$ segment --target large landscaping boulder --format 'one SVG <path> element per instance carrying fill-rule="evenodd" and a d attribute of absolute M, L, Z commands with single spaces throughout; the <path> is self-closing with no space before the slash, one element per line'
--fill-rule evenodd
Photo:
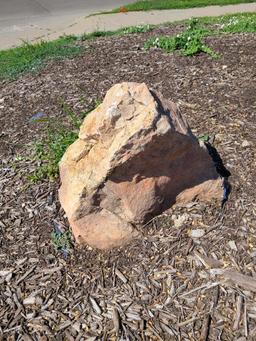
<path fill-rule="evenodd" d="M 170 208 L 174 203 L 192 201 L 194 198 L 208 200 L 214 197 L 220 199 L 222 195 L 221 180 L 218 176 L 213 162 L 207 151 L 201 147 L 174 103 L 163 99 L 161 95 L 149 90 L 146 84 L 130 83 L 122 83 L 114 86 L 107 92 L 104 102 L 85 118 L 80 130 L 79 139 L 69 147 L 60 163 L 60 173 L 62 185 L 59 191 L 60 201 L 67 215 L 75 237 L 78 243 L 87 244 L 101 249 L 105 249 L 121 245 L 138 236 L 136 226 L 144 224 L 157 215 Z"/>

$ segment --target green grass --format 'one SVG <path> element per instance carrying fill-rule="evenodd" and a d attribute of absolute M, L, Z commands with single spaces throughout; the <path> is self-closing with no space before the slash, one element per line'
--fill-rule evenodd
<path fill-rule="evenodd" d="M 63 58 L 72 57 L 76 55 L 82 51 L 82 47 L 76 44 L 77 37 L 73 36 L 69 36 L 65 37 L 62 37 L 56 40 L 48 42 L 43 41 L 39 43 L 33 44 L 25 43 L 19 47 L 0 51 L 0 79 L 15 79 L 19 75 L 25 72 L 38 70 L 46 60 L 48 60 L 51 58 Z"/>
<path fill-rule="evenodd" d="M 124 8 L 128 11 L 143 11 L 154 10 L 175 9 L 180 9 L 198 7 L 203 7 L 213 5 L 226 5 L 244 3 L 251 3 L 256 0 L 146 0 L 144 1 L 137 1 L 131 4 L 127 4 Z M 120 8 L 115 8 L 112 12 L 116 13 L 120 11 Z M 106 13 L 111 13 L 110 11 Z"/>
<path fill-rule="evenodd" d="M 82 41 L 87 40 L 91 40 L 100 37 L 106 37 L 119 35 L 121 36 L 129 34 L 144 33 L 149 31 L 153 29 L 155 27 L 152 25 L 136 25 L 138 26 L 134 26 L 122 28 L 114 31 L 97 31 L 87 34 L 80 35 L 82 36 L 80 38 Z"/>
<path fill-rule="evenodd" d="M 201 52 L 207 53 L 214 58 L 218 57 L 217 53 L 213 51 L 211 47 L 204 42 L 204 38 L 208 36 L 218 35 L 228 33 L 251 33 L 256 32 L 256 13 L 240 13 L 240 14 L 221 16 L 223 17 L 215 17 L 193 18 L 184 22 L 187 24 L 187 30 L 173 36 L 160 36 L 152 37 L 146 41 L 145 46 L 144 44 L 145 49 L 156 48 L 160 48 L 169 53 L 179 50 L 184 56 L 191 56 Z"/>

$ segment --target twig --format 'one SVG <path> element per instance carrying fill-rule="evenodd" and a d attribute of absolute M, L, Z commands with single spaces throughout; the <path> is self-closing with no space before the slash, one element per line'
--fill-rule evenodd
<path fill-rule="evenodd" d="M 182 298 L 190 294 L 202 289 L 211 289 L 213 287 L 217 286 L 222 282 L 216 282 L 212 283 L 211 284 L 209 283 L 202 285 L 201 286 L 194 289 L 179 296 L 179 298 Z"/>
<path fill-rule="evenodd" d="M 215 293 L 213 301 L 213 308 L 216 308 L 218 304 L 219 298 L 219 292 L 220 290 L 218 285 L 215 290 Z"/>
<path fill-rule="evenodd" d="M 93 309 L 99 316 L 102 312 L 102 311 L 100 307 L 94 298 L 90 296 L 89 299 L 91 303 Z"/>
<path fill-rule="evenodd" d="M 244 303 L 244 329 L 245 337 L 248 337 L 248 326 L 247 315 L 247 311 L 246 300 Z"/>
<path fill-rule="evenodd" d="M 181 322 L 180 322 L 177 324 L 178 328 L 182 327 L 195 321 L 199 320 L 201 318 L 198 316 L 194 316 L 196 317 L 193 317 L 185 321 Z"/>
<path fill-rule="evenodd" d="M 221 261 L 220 261 L 213 258 L 208 257 L 203 255 L 196 251 L 194 253 L 195 255 L 204 266 L 209 269 L 212 268 L 218 268 L 224 265 L 223 264 Z"/>
<path fill-rule="evenodd" d="M 116 268 L 115 271 L 116 276 L 125 284 L 129 281 L 127 279 L 123 274 L 123 273 Z"/>
<path fill-rule="evenodd" d="M 230 281 L 236 285 L 237 285 L 247 290 L 249 290 L 255 292 L 256 292 L 256 281 L 253 277 L 241 274 L 241 273 L 230 270 L 226 270 L 223 272 L 223 276 L 226 281 Z"/>
<path fill-rule="evenodd" d="M 153 326 L 148 325 L 147 327 L 150 331 L 151 329 L 151 332 L 159 339 L 157 340 L 165 341 L 163 339 L 156 330 Z"/>
<path fill-rule="evenodd" d="M 241 319 L 241 314 L 243 303 L 243 298 L 240 294 L 237 298 L 236 310 L 236 314 L 235 319 L 233 326 L 233 330 L 238 330 L 240 321 Z"/>
<path fill-rule="evenodd" d="M 211 315 L 209 314 L 208 313 L 204 319 L 202 328 L 200 337 L 200 341 L 207 341 L 208 339 L 210 329 L 211 321 Z"/>
<path fill-rule="evenodd" d="M 117 339 L 118 338 L 120 327 L 120 317 L 117 309 L 114 306 L 113 311 L 113 322 L 116 335 Z"/>
<path fill-rule="evenodd" d="M 16 285 L 18 285 L 26 278 L 35 270 L 36 266 L 34 266 L 26 272 L 20 279 L 16 281 Z"/>

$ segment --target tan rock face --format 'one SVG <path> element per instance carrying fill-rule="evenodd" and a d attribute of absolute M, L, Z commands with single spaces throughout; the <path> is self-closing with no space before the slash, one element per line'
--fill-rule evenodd
<path fill-rule="evenodd" d="M 131 83 L 122 83 L 114 86 L 108 91 L 103 103 L 85 118 L 80 130 L 79 139 L 69 147 L 60 163 L 60 173 L 62 185 L 59 191 L 60 201 L 67 215 L 77 242 L 87 244 L 101 249 L 105 249 L 121 245 L 138 236 L 135 226 L 139 224 L 143 224 L 172 206 L 175 202 L 186 202 L 196 198 L 206 200 L 216 197 L 220 198 L 222 194 L 221 183 L 212 161 L 207 151 L 199 145 L 174 103 L 164 100 L 161 96 L 149 90 L 145 84 Z"/>

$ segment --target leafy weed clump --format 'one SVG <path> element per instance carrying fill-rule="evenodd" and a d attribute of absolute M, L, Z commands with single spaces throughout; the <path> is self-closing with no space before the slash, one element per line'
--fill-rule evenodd
<path fill-rule="evenodd" d="M 81 124 L 84 117 L 89 114 L 91 110 L 81 113 L 80 116 L 76 115 L 65 103 L 62 103 L 63 111 L 67 114 L 68 118 L 68 124 L 61 124 L 53 119 L 48 118 L 47 120 L 43 120 L 46 122 L 45 133 L 41 140 L 36 143 L 34 147 L 33 160 L 37 162 L 37 166 L 35 170 L 27 178 L 32 182 L 36 182 L 45 178 L 52 180 L 56 179 L 58 177 L 59 163 L 62 157 L 69 146 L 74 143 L 78 136 L 79 128 Z"/>
<path fill-rule="evenodd" d="M 214 58 L 218 57 L 217 53 L 213 51 L 211 47 L 204 42 L 204 38 L 208 36 L 237 33 L 256 33 L 256 13 L 239 13 L 237 14 L 227 15 L 219 17 L 211 17 L 193 18 L 184 22 L 189 24 L 188 25 L 187 29 L 183 32 L 174 36 L 167 36 L 153 37 L 147 40 L 144 46 L 146 50 L 152 47 L 164 49 L 168 53 L 178 50 L 185 56 L 191 56 L 202 52 L 208 54 Z"/>
<path fill-rule="evenodd" d="M 40 118 L 33 122 L 43 122 L 47 125 L 44 128 L 45 132 L 44 136 L 40 140 L 35 143 L 34 147 L 33 158 L 32 156 L 33 161 L 37 162 L 37 168 L 28 176 L 28 180 L 32 182 L 36 182 L 46 178 L 54 180 L 59 176 L 59 163 L 68 147 L 78 139 L 80 127 L 84 118 L 92 111 L 102 103 L 97 98 L 90 109 L 76 114 L 66 103 L 61 100 L 60 102 L 64 114 L 66 114 L 66 118 L 62 123 L 51 118 Z"/>
<path fill-rule="evenodd" d="M 56 251 L 62 252 L 65 255 L 63 256 L 67 256 L 72 247 L 71 232 L 68 230 L 63 232 L 54 231 L 51 233 L 51 237 L 52 243 Z"/>
<path fill-rule="evenodd" d="M 58 175 L 58 171 L 59 163 L 66 150 L 78 137 L 78 131 L 69 131 L 63 127 L 59 128 L 49 128 L 47 134 L 41 141 L 36 143 L 35 147 L 34 158 L 39 164 L 35 171 L 31 175 L 27 176 L 30 181 L 35 182 L 43 179 L 44 178 L 48 178 L 53 181 Z"/>
<path fill-rule="evenodd" d="M 185 31 L 181 33 L 174 36 L 169 37 L 163 36 L 150 38 L 145 44 L 145 49 L 149 49 L 150 47 L 160 48 L 164 50 L 169 53 L 177 50 L 181 51 L 182 54 L 186 56 L 191 56 L 203 52 L 208 54 L 214 58 L 216 58 L 219 56 L 212 49 L 203 42 L 203 38 L 210 34 L 209 30 L 198 26 L 198 19 L 192 19 L 189 25 Z"/>

